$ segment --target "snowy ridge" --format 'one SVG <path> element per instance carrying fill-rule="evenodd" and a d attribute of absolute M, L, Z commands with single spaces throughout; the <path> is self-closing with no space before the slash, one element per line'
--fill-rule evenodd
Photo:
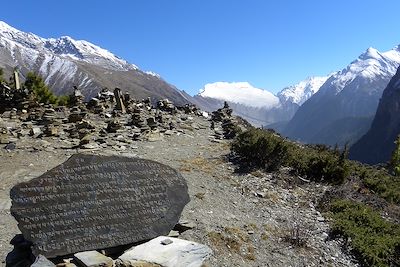
<path fill-rule="evenodd" d="M 162 77 L 158 74 L 152 71 L 145 71 L 146 74 L 159 78 L 160 78 Z"/>
<path fill-rule="evenodd" d="M 331 75 L 326 76 L 318 77 L 309 77 L 305 80 L 300 82 L 299 83 L 285 88 L 277 94 L 280 100 L 285 103 L 289 102 L 297 104 L 300 106 L 313 95 L 315 94 Z"/>
<path fill-rule="evenodd" d="M 377 49 L 370 47 L 354 61 L 349 64 L 346 68 L 333 75 L 328 79 L 326 89 L 334 87 L 336 91 L 330 93 L 338 94 L 348 85 L 354 81 L 358 76 L 372 81 L 384 77 L 390 78 L 395 74 L 400 62 L 400 51 L 398 45 L 394 49 L 381 53 Z"/>
<path fill-rule="evenodd" d="M 262 89 L 256 88 L 247 82 L 217 82 L 211 83 L 205 85 L 203 89 L 201 89 L 199 95 L 202 97 L 207 97 L 231 102 L 248 106 L 253 107 L 259 108 L 270 109 L 279 105 L 279 101 L 278 97 L 267 91 Z"/>
<path fill-rule="evenodd" d="M 89 42 L 81 40 L 75 40 L 70 37 L 65 36 L 55 39 L 53 38 L 45 39 L 31 33 L 26 33 L 18 30 L 10 26 L 4 22 L 0 21 L 0 44 L 14 53 L 17 49 L 23 53 L 23 57 L 29 58 L 29 61 L 34 62 L 39 54 L 45 54 L 47 58 L 50 55 L 73 60 L 86 62 L 92 64 L 98 65 L 105 68 L 116 71 L 123 71 L 136 70 L 139 68 L 116 56 L 110 52 Z"/>

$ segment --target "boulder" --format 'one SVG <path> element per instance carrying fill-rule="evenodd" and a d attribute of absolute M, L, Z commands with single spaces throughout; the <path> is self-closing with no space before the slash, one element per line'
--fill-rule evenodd
<path fill-rule="evenodd" d="M 129 250 L 119 257 L 119 259 L 126 262 L 133 261 L 144 261 L 158 264 L 165 267 L 198 267 L 202 266 L 203 262 L 213 254 L 210 248 L 204 245 L 197 243 L 175 238 L 163 236 L 160 236 L 146 243 L 137 246 Z"/>

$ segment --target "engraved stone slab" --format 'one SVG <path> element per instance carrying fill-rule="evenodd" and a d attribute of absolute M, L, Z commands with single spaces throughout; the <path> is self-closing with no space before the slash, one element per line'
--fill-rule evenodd
<path fill-rule="evenodd" d="M 60 165 L 38 177 L 27 182 L 18 184 L 12 188 L 10 194 L 12 201 L 11 212 L 18 222 L 19 227 L 25 238 L 33 242 L 33 251 L 36 255 L 41 254 L 49 258 L 83 251 L 99 249 L 117 246 L 150 239 L 162 235 L 166 235 L 178 221 L 183 208 L 189 201 L 186 181 L 178 172 L 170 167 L 157 162 L 143 159 L 114 156 L 100 156 L 76 154 Z"/>

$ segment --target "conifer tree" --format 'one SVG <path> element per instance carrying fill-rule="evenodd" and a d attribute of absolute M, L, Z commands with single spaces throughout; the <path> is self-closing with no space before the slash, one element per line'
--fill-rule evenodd
<path fill-rule="evenodd" d="M 34 94 L 36 99 L 39 103 L 50 104 L 56 104 L 58 100 L 57 96 L 54 95 L 41 77 L 32 72 L 29 72 L 25 81 L 24 86 L 27 89 Z"/>

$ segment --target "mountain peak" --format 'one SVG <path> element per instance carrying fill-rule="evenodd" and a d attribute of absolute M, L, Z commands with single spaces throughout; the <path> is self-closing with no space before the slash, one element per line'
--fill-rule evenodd
<path fill-rule="evenodd" d="M 0 32 L 11 31 L 13 31 L 11 32 L 19 31 L 8 24 L 3 21 L 0 20 Z"/>
<path fill-rule="evenodd" d="M 380 59 L 382 56 L 382 54 L 376 49 L 372 47 L 369 47 L 366 51 L 359 56 L 359 59 L 364 60 L 371 59 Z"/>
<path fill-rule="evenodd" d="M 285 88 L 277 94 L 278 96 L 284 103 L 289 101 L 296 104 L 301 105 L 308 99 L 318 91 L 319 89 L 326 81 L 332 74 L 325 76 L 313 76 L 307 77 L 307 79 L 300 82 L 294 85 Z"/>

